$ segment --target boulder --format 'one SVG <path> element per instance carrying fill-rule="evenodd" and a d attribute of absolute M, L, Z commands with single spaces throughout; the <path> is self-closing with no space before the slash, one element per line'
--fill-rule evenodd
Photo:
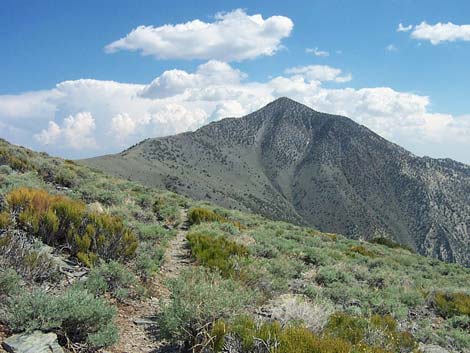
<path fill-rule="evenodd" d="M 426 344 L 420 343 L 419 346 L 419 350 L 424 353 L 450 353 L 448 350 L 440 346 L 432 344 Z"/>
<path fill-rule="evenodd" d="M 19 334 L 8 337 L 2 344 L 3 348 L 10 353 L 64 353 L 62 347 L 58 344 L 57 337 L 56 333 L 44 333 L 40 331 L 36 331 L 29 334 Z"/>

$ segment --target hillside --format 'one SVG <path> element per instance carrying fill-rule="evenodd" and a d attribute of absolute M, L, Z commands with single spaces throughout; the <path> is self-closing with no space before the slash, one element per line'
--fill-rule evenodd
<path fill-rule="evenodd" d="M 320 113 L 287 98 L 280 98 L 260 110 L 239 119 L 230 118 L 209 124 L 196 131 L 162 138 L 149 139 L 118 154 L 84 160 L 83 163 L 123 178 L 140 182 L 146 185 L 171 190 L 198 200 L 208 200 L 221 206 L 259 213 L 270 218 L 311 226 L 322 231 L 343 234 L 352 239 L 369 239 L 379 236 L 384 236 L 412 247 L 421 254 L 470 266 L 470 166 L 446 159 L 419 158 L 345 117 Z"/>
<path fill-rule="evenodd" d="M 0 339 L 7 348 L 12 334 L 39 330 L 56 334 L 62 349 L 78 352 L 102 350 L 114 352 L 183 352 L 203 346 L 207 352 L 349 353 L 360 351 L 374 353 L 415 352 L 470 352 L 470 335 L 468 330 L 470 317 L 469 269 L 422 256 L 384 238 L 364 242 L 287 223 L 270 221 L 260 216 L 222 208 L 105 175 L 74 163 L 14 146 L 0 140 Z"/>

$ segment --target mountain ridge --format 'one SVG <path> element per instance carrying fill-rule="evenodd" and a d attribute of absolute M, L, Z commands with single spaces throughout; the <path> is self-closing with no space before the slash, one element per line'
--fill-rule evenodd
<path fill-rule="evenodd" d="M 470 166 L 447 159 L 435 159 L 417 156 L 346 117 L 318 112 L 288 98 L 283 97 L 252 113 L 240 118 L 227 118 L 204 126 L 193 132 L 146 140 L 118 154 L 88 159 L 84 163 L 122 177 L 142 182 L 147 185 L 167 188 L 196 199 L 207 199 L 222 206 L 253 211 L 275 219 L 313 226 L 322 231 L 341 233 L 353 238 L 368 239 L 384 235 L 414 248 L 420 253 L 448 261 L 470 265 Z"/>

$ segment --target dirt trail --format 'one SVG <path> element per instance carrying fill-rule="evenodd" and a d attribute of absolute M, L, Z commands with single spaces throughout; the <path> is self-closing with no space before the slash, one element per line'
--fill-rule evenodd
<path fill-rule="evenodd" d="M 187 243 L 186 236 L 189 228 L 189 224 L 186 210 L 182 210 L 182 222 L 178 228 L 178 232 L 174 238 L 170 240 L 164 256 L 164 260 L 159 273 L 155 277 L 151 285 L 151 294 L 149 298 L 143 301 L 136 301 L 131 304 L 119 306 L 117 323 L 120 330 L 120 342 L 108 351 L 115 353 L 143 353 L 158 352 L 161 347 L 161 343 L 155 341 L 151 334 L 152 328 L 152 319 L 157 311 L 161 300 L 167 298 L 170 294 L 164 283 L 168 279 L 177 277 L 182 270 L 190 264 L 190 255 Z"/>
<path fill-rule="evenodd" d="M 162 276 L 167 279 L 170 278 L 174 278 L 178 276 L 182 270 L 190 264 L 190 258 L 189 249 L 187 245 L 187 241 L 186 237 L 189 226 L 186 213 L 184 213 L 185 217 L 185 220 L 179 228 L 177 235 L 170 241 L 169 245 L 165 254 L 163 264 L 160 271 Z"/>

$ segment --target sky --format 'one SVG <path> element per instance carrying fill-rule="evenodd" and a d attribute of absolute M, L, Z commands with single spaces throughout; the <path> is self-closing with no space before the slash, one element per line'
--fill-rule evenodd
<path fill-rule="evenodd" d="M 188 131 L 224 117 L 239 117 L 258 109 L 278 97 L 287 96 L 320 111 L 347 116 L 418 155 L 454 159 L 470 165 L 470 1 L 373 0 L 212 1 L 86 0 L 76 1 L 44 0 L 1 0 L 0 8 L 0 136 L 11 142 L 67 158 L 82 158 L 118 152 L 143 139 Z"/>

